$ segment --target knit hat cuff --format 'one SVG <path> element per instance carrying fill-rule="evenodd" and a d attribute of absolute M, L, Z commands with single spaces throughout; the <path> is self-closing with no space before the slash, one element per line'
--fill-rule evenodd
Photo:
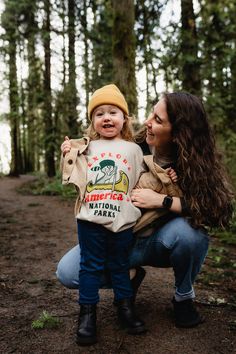
<path fill-rule="evenodd" d="M 90 119 L 93 112 L 96 107 L 107 104 L 114 105 L 118 107 L 127 115 L 129 114 L 128 110 L 128 106 L 126 101 L 124 97 L 120 91 L 115 85 L 111 84 L 112 85 L 107 85 L 96 91 L 94 93 L 91 98 L 89 102 L 88 109 L 88 114 Z"/>

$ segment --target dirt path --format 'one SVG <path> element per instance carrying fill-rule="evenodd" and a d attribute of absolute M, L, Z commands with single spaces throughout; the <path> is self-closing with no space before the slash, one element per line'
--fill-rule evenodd
<path fill-rule="evenodd" d="M 148 334 L 141 336 L 130 336 L 123 333 L 119 328 L 116 321 L 115 309 L 112 305 L 112 291 L 102 289 L 98 315 L 99 331 L 99 343 L 89 348 L 80 348 L 75 343 L 75 335 L 78 307 L 76 302 L 77 292 L 63 288 L 56 279 L 55 272 L 57 262 L 68 249 L 75 245 L 77 239 L 76 230 L 73 214 L 73 203 L 63 201 L 55 197 L 23 196 L 17 193 L 15 189 L 32 178 L 24 176 L 18 179 L 8 178 L 0 179 L 0 315 L 0 354 L 17 353 L 58 353 L 143 354 L 219 354 L 236 353 L 235 340 L 235 307 L 229 306 L 203 306 L 211 297 L 223 299 L 230 303 L 232 296 L 232 292 L 236 290 L 233 284 L 218 283 L 209 288 L 199 281 L 196 286 L 196 290 L 199 310 L 206 316 L 206 322 L 197 328 L 191 329 L 178 329 L 174 327 L 172 318 L 170 302 L 173 292 L 173 276 L 171 270 L 162 270 L 147 268 L 148 273 L 143 283 L 137 298 L 138 312 L 145 321 L 148 328 Z M 44 309 L 59 318 L 61 322 L 58 328 L 51 329 L 33 330 L 31 326 L 32 320 L 37 319 Z"/>

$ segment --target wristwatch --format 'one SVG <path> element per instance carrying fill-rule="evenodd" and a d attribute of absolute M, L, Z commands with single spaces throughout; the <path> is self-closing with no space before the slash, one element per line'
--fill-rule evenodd
<path fill-rule="evenodd" d="M 162 205 L 165 209 L 170 209 L 172 205 L 173 201 L 173 197 L 166 195 L 168 196 L 165 196 L 163 200 Z"/>

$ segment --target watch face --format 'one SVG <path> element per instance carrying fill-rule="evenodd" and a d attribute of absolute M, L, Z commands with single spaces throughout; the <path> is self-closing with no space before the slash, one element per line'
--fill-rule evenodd
<path fill-rule="evenodd" d="M 163 206 L 168 209 L 170 208 L 173 202 L 173 198 L 169 196 L 166 196 L 163 201 Z"/>

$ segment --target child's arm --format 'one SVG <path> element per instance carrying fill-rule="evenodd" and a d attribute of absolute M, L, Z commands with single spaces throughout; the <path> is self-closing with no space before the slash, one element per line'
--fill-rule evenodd
<path fill-rule="evenodd" d="M 63 157 L 68 153 L 70 152 L 71 148 L 71 144 L 70 140 L 68 136 L 65 136 L 65 140 L 64 141 L 61 145 L 61 151 L 63 155 Z"/>
<path fill-rule="evenodd" d="M 175 183 L 178 181 L 178 177 L 174 169 L 170 167 L 166 169 L 166 171 L 172 182 Z"/>

